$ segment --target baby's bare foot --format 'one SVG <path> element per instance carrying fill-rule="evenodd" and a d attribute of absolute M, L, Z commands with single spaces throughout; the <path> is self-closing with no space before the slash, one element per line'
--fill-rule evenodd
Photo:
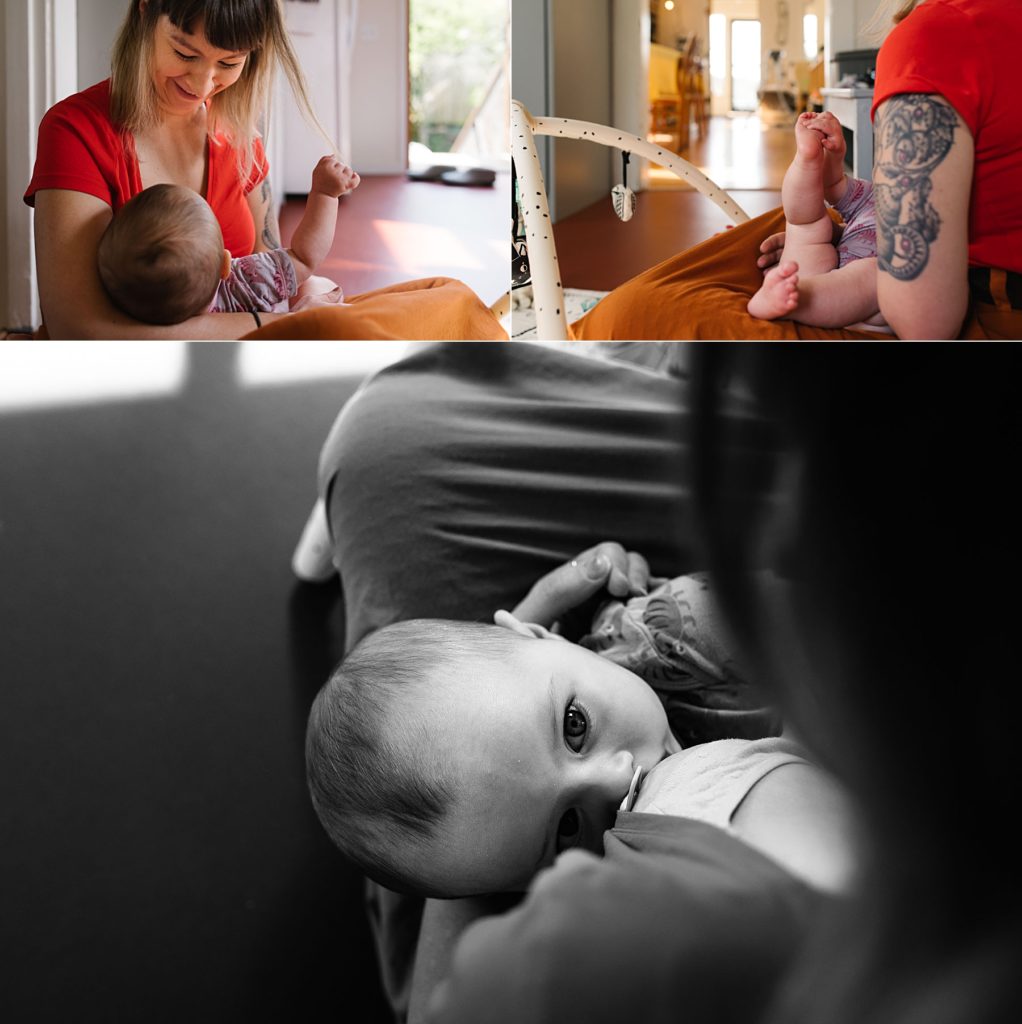
<path fill-rule="evenodd" d="M 796 159 L 799 163 L 808 164 L 818 164 L 822 162 L 825 156 L 824 149 L 824 134 L 815 123 L 817 118 L 816 113 L 808 112 L 799 116 L 795 126 Z"/>
<path fill-rule="evenodd" d="M 798 264 L 793 261 L 785 261 L 767 273 L 760 289 L 750 300 L 747 308 L 750 315 L 760 319 L 771 320 L 781 318 L 792 312 L 798 304 L 799 299 L 798 282 Z"/>

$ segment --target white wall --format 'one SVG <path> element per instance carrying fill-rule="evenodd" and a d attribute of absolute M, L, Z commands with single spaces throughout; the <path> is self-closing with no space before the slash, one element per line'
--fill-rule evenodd
<path fill-rule="evenodd" d="M 128 0 L 78 0 L 78 89 L 85 89 L 110 76 L 110 56 L 114 40 L 128 10 Z"/>
<path fill-rule="evenodd" d="M 648 0 L 613 0 L 612 13 L 612 114 L 610 123 L 628 133 L 645 137 L 649 124 L 649 94 L 650 24 Z M 645 167 L 645 160 L 634 159 L 631 167 L 636 173 L 636 179 L 630 183 L 635 189 Z"/>
<path fill-rule="evenodd" d="M 877 48 L 879 44 L 876 40 L 867 38 L 863 32 L 864 27 L 874 15 L 882 0 L 826 0 L 825 33 L 824 42 L 828 64 L 828 75 L 835 69 L 829 68 L 829 63 L 836 53 L 848 50 L 869 49 Z"/>
<path fill-rule="evenodd" d="M 407 167 L 408 123 L 408 0 L 364 0 L 360 5 L 359 28 L 352 69 L 352 95 L 351 128 L 352 161 L 361 174 L 402 174 Z"/>
<path fill-rule="evenodd" d="M 612 119 L 611 66 L 611 0 L 555 0 L 552 8 L 555 55 L 553 82 L 553 115 L 608 125 Z M 555 140 L 556 199 L 551 214 L 554 221 L 562 219 L 604 197 L 610 202 L 611 180 L 611 152 L 604 148 L 585 141 Z"/>
<path fill-rule="evenodd" d="M 521 102 L 534 116 L 545 116 L 552 111 L 550 55 L 547 50 L 549 10 L 546 0 L 514 0 L 512 7 L 512 29 L 511 84 L 512 98 Z M 535 139 L 543 177 L 551 204 L 551 214 L 555 217 L 553 207 L 553 180 L 550 152 L 553 142 L 547 137 L 539 137 Z"/>
<path fill-rule="evenodd" d="M 618 42 L 613 15 L 627 16 L 630 6 L 622 0 L 512 0 L 512 97 L 521 100 L 535 116 L 556 116 L 605 124 L 613 119 L 612 74 L 615 59 L 611 41 Z M 537 139 L 552 220 L 556 222 L 605 196 L 609 204 L 612 166 L 610 150 L 585 141 Z M 639 45 L 633 26 L 620 27 L 623 36 Z M 614 163 L 620 175 L 620 158 L 614 155 Z M 626 97 L 624 107 L 633 106 Z"/>

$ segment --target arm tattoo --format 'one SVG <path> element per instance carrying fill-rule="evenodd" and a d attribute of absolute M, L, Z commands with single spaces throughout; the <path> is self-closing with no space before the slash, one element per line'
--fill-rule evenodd
<path fill-rule="evenodd" d="M 281 248 L 281 244 L 275 233 L 275 220 L 272 203 L 272 189 L 268 179 L 264 179 L 261 192 L 261 197 L 266 206 L 266 210 L 262 235 L 263 242 L 271 249 Z"/>
<path fill-rule="evenodd" d="M 878 115 L 875 181 L 879 268 L 900 280 L 912 280 L 920 275 L 928 263 L 931 244 L 939 234 L 941 219 L 928 200 L 932 187 L 931 174 L 953 147 L 957 116 L 955 110 L 940 97 L 927 94 L 900 94 L 887 101 Z"/>

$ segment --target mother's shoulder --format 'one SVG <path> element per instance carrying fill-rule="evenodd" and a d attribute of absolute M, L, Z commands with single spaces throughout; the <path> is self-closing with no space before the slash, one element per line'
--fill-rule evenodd
<path fill-rule="evenodd" d="M 110 80 L 108 79 L 73 94 L 69 95 L 52 106 L 47 112 L 44 119 L 66 118 L 74 120 L 78 120 L 84 117 L 91 121 L 102 123 L 113 128 L 110 118 Z"/>

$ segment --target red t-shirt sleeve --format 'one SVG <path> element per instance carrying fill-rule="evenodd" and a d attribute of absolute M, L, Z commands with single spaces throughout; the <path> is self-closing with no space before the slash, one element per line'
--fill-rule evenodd
<path fill-rule="evenodd" d="M 917 8 L 890 33 L 882 45 L 878 55 L 872 117 L 882 102 L 897 94 L 907 93 L 940 94 L 953 106 L 975 137 L 982 121 L 981 106 L 987 94 L 984 90 L 984 46 L 978 38 L 971 18 L 959 10 L 934 0 Z"/>
<path fill-rule="evenodd" d="M 62 103 L 52 108 L 44 115 L 39 129 L 36 161 L 33 176 L 24 197 L 26 203 L 33 207 L 35 192 L 45 189 L 64 189 L 93 195 L 115 208 L 116 204 L 110 177 L 115 174 L 115 160 L 111 150 L 113 131 L 103 132 L 101 127 L 74 104 Z"/>

